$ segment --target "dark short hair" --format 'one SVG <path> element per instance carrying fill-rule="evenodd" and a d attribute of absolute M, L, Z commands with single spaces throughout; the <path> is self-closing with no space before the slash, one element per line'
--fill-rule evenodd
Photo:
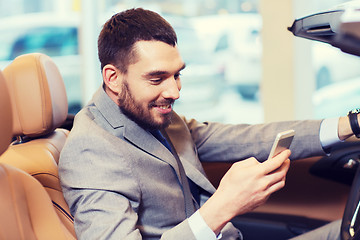
<path fill-rule="evenodd" d="M 158 13 L 140 8 L 133 8 L 113 15 L 104 25 L 100 33 L 98 40 L 98 54 L 101 65 L 101 70 L 106 64 L 111 64 L 118 68 L 121 72 L 126 73 L 129 64 L 136 62 L 136 52 L 134 49 L 134 44 L 138 41 L 150 41 L 155 40 L 164 42 L 172 46 L 175 46 L 177 42 L 177 37 L 175 32 L 171 25 L 162 17 Z"/>

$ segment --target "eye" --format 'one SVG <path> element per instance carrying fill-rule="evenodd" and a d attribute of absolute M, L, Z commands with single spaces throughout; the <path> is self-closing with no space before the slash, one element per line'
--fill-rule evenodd
<path fill-rule="evenodd" d="M 176 80 L 180 79 L 181 73 L 178 73 L 174 75 L 174 79 Z"/>
<path fill-rule="evenodd" d="M 163 80 L 163 78 L 154 78 L 149 80 L 151 84 L 157 85 L 161 83 Z"/>

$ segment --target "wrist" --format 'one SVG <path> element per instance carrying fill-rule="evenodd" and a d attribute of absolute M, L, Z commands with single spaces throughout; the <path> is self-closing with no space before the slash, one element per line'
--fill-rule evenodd
<path fill-rule="evenodd" d="M 203 219 L 211 230 L 216 234 L 214 235 L 218 235 L 222 229 L 232 218 L 231 216 L 227 216 L 226 213 L 226 209 L 225 207 L 221 208 L 219 202 L 215 200 L 216 196 L 216 191 L 215 194 L 207 200 L 204 204 L 199 210 L 199 212 Z"/>
<path fill-rule="evenodd" d="M 344 116 L 339 118 L 338 127 L 338 136 L 341 141 L 342 141 L 352 136 L 353 134 L 350 124 L 350 122 L 348 116 Z"/>

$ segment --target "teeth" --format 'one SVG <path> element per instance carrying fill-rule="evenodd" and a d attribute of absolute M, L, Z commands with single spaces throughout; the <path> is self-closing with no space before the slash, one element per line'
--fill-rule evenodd
<path fill-rule="evenodd" d="M 158 107 L 162 109 L 166 109 L 170 108 L 170 105 L 165 105 L 164 106 L 160 106 Z"/>

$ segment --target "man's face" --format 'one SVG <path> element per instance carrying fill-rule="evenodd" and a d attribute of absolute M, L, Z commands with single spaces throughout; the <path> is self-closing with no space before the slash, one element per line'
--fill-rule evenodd
<path fill-rule="evenodd" d="M 123 112 L 140 125 L 145 128 L 157 129 L 167 127 L 171 121 L 171 114 L 174 101 L 179 98 L 179 94 L 181 87 L 180 76 L 180 72 L 185 66 L 177 48 L 159 41 L 140 41 L 135 44 L 138 62 L 128 65 L 128 71 L 121 83 L 121 89 L 118 95 L 118 103 Z"/>

